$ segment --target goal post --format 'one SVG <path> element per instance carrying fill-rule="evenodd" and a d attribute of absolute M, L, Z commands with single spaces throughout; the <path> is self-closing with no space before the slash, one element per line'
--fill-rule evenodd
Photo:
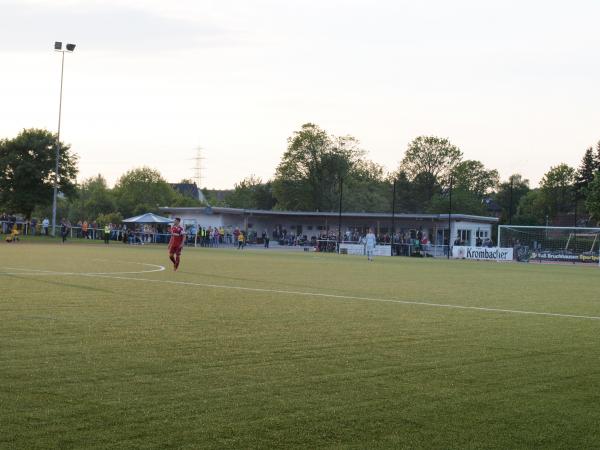
<path fill-rule="evenodd" d="M 515 260 L 525 262 L 552 262 L 594 264 L 600 265 L 600 228 L 567 227 L 526 226 L 512 225 L 498 225 L 498 247 L 512 247 Z"/>

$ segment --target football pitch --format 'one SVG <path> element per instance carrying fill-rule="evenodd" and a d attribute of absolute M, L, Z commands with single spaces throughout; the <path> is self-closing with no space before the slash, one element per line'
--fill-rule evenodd
<path fill-rule="evenodd" d="M 0 243 L 0 448 L 157 448 L 529 448 L 599 448 L 600 435 L 600 268 L 490 263 L 407 258 L 378 258 L 371 264 L 361 257 L 271 250 L 184 249 L 180 271 L 173 272 L 164 247 L 66 243 Z"/>

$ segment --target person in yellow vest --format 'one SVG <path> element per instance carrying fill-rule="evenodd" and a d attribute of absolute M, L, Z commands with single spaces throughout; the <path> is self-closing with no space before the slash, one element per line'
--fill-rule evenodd
<path fill-rule="evenodd" d="M 243 231 L 240 231 L 238 237 L 238 249 L 242 249 L 244 247 L 245 243 L 245 237 Z"/>
<path fill-rule="evenodd" d="M 205 240 L 206 232 L 204 228 L 202 227 L 199 228 L 200 243 L 201 247 L 205 247 Z"/>
<path fill-rule="evenodd" d="M 209 247 L 209 239 L 210 241 L 209 231 L 207 228 L 203 228 L 203 239 L 204 247 Z"/>
<path fill-rule="evenodd" d="M 10 242 L 14 243 L 18 241 L 19 241 L 19 232 L 16 224 L 15 224 L 12 229 L 10 235 L 9 234 L 6 238 L 6 242 Z"/>
<path fill-rule="evenodd" d="M 104 240 L 105 244 L 109 244 L 109 241 L 111 229 L 109 224 L 106 224 L 104 228 Z"/>

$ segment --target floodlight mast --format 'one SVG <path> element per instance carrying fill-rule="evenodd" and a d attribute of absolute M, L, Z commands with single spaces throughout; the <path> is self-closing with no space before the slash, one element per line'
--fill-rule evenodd
<path fill-rule="evenodd" d="M 57 202 L 58 180 L 60 149 L 60 133 L 61 123 L 62 101 L 63 84 L 64 64 L 64 58 L 65 52 L 72 53 L 77 45 L 68 43 L 65 49 L 62 48 L 62 42 L 56 41 L 54 45 L 54 50 L 62 53 L 60 90 L 59 103 L 59 109 L 58 128 L 55 149 L 55 171 L 54 176 L 53 197 L 52 220 L 52 236 L 56 236 L 56 222 Z"/>

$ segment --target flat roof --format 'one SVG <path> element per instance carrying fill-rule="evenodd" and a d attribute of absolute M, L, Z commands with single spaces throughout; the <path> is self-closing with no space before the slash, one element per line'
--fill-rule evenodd
<path fill-rule="evenodd" d="M 222 207 L 160 207 L 159 209 L 164 212 L 185 212 L 199 214 L 225 214 L 234 215 L 265 216 L 312 217 L 316 218 L 323 217 L 339 217 L 339 212 L 286 211 L 249 209 Z M 448 213 L 440 214 L 419 214 L 397 213 L 393 216 L 398 219 L 428 220 L 435 221 L 448 221 Z M 496 223 L 500 220 L 496 217 L 471 215 L 456 213 L 452 213 L 451 220 L 464 220 L 488 223 Z M 392 213 L 342 212 L 341 216 L 347 218 L 356 218 L 391 219 Z"/>

